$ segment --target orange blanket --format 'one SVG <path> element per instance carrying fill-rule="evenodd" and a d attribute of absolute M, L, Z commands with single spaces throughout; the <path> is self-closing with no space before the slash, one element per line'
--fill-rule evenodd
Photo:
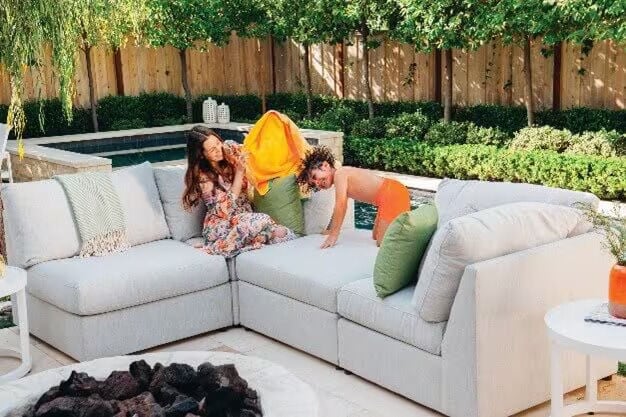
<path fill-rule="evenodd" d="M 310 147 L 293 121 L 286 116 L 276 111 L 271 110 L 262 116 L 252 128 L 244 141 L 243 146 L 247 156 L 247 178 L 261 196 L 266 194 L 269 189 L 269 180 L 298 173 L 301 161 Z"/>

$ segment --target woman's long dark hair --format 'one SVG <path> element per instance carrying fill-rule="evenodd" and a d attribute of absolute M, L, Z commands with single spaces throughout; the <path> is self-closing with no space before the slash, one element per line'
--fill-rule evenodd
<path fill-rule="evenodd" d="M 187 155 L 188 167 L 185 176 L 185 190 L 183 196 L 183 205 L 185 209 L 189 210 L 198 204 L 201 199 L 202 193 L 200 185 L 202 181 L 212 181 L 215 187 L 219 187 L 218 177 L 220 176 L 227 181 L 232 182 L 234 173 L 234 169 L 226 159 L 222 159 L 218 164 L 216 170 L 204 156 L 204 143 L 210 136 L 216 136 L 223 144 L 223 139 L 213 130 L 207 127 L 199 125 L 192 128 L 187 135 Z"/>

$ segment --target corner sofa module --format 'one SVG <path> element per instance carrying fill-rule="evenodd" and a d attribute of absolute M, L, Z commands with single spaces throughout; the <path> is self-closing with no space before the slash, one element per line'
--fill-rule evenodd
<path fill-rule="evenodd" d="M 239 299 L 241 324 L 322 358 L 330 362 L 337 363 L 337 293 L 345 284 L 371 276 L 378 248 L 372 239 L 370 231 L 356 230 L 343 230 L 336 246 L 325 250 L 319 249 L 325 236 L 317 235 L 307 236 L 293 241 L 242 254 L 236 259 L 236 271 L 239 282 Z"/>

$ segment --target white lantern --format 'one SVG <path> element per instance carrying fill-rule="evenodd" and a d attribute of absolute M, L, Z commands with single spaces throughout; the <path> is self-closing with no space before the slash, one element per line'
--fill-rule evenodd
<path fill-rule="evenodd" d="M 229 123 L 230 121 L 230 113 L 229 106 L 223 103 L 217 107 L 217 122 L 220 123 Z"/>
<path fill-rule="evenodd" d="M 203 103 L 203 121 L 206 123 L 217 123 L 217 101 L 212 99 L 209 96 Z"/>

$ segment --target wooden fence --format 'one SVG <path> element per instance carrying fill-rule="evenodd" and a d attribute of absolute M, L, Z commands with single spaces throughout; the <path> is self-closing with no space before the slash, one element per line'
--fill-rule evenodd
<path fill-rule="evenodd" d="M 250 94 L 300 91 L 304 89 L 304 49 L 294 42 L 286 41 L 243 39 L 233 36 L 230 43 L 222 49 L 214 46 L 188 51 L 187 70 L 192 94 Z M 582 106 L 626 109 L 626 49 L 611 42 L 597 43 L 587 55 L 577 46 L 565 44 L 547 53 L 539 42 L 533 45 L 533 86 L 537 109 Z M 498 42 L 490 42 L 474 52 L 454 51 L 453 84 L 453 103 L 461 106 L 482 103 L 509 105 L 523 105 L 522 51 L 519 47 L 505 46 Z M 178 50 L 169 47 L 157 49 L 128 46 L 116 52 L 94 47 L 92 54 L 96 97 L 100 98 L 113 94 L 135 95 L 144 92 L 162 91 L 182 95 L 181 72 Z M 372 92 L 375 100 L 441 100 L 442 66 L 440 53 L 418 54 L 410 46 L 385 40 L 378 49 L 370 51 Z M 311 47 L 311 73 L 314 92 L 356 99 L 365 99 L 360 39 L 341 45 L 315 45 Z M 43 98 L 57 97 L 58 83 L 49 66 L 44 66 L 40 84 L 32 69 L 27 69 L 26 92 L 27 98 L 36 98 L 40 91 Z M 87 77 L 82 51 L 78 56 L 75 104 L 84 107 L 89 105 Z M 0 68 L 0 104 L 8 104 L 10 97 L 9 77 Z"/>

